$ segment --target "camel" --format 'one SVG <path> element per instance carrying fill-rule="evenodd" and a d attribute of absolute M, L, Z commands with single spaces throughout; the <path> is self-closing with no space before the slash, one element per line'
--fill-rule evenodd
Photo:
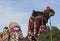
<path fill-rule="evenodd" d="M 36 39 L 38 38 L 39 29 L 41 34 L 42 33 L 46 34 L 46 30 L 45 32 L 46 28 L 46 23 L 48 23 L 48 19 L 52 16 L 54 16 L 55 12 L 55 11 L 48 6 L 47 6 L 45 10 L 43 11 L 35 11 L 34 9 L 32 15 L 29 20 L 28 31 L 28 39 L 31 41 L 31 40 L 34 41 L 32 40 L 37 41 Z M 43 28 L 40 27 L 44 26 L 43 27 Z M 43 29 L 43 30 L 42 31 L 42 29 Z M 34 39 L 33 40 L 33 38 L 34 38 Z"/>

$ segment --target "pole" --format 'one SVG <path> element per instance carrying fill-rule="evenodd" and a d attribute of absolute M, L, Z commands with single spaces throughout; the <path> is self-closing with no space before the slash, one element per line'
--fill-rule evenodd
<path fill-rule="evenodd" d="M 51 25 L 51 17 L 50 19 L 50 41 L 52 41 L 52 36 Z"/>

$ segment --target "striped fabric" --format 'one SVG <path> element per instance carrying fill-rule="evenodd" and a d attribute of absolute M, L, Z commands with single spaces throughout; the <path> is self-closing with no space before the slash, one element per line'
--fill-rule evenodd
<path fill-rule="evenodd" d="M 38 23 L 39 25 L 37 18 L 41 18 L 41 16 L 36 16 L 38 17 L 30 17 L 29 21 L 28 30 L 28 38 L 32 38 L 36 39 L 37 37 L 37 33 Z"/>

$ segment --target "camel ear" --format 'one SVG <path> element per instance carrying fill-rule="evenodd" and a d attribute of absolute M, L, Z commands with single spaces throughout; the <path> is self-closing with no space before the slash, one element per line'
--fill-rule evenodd
<path fill-rule="evenodd" d="M 33 14 L 34 13 L 37 11 L 33 10 Z"/>

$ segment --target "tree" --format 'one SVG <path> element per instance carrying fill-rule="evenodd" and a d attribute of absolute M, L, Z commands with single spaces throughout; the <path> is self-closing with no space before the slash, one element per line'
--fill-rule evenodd
<path fill-rule="evenodd" d="M 53 39 L 51 40 L 56 41 L 60 41 L 59 37 L 60 39 L 60 31 L 56 26 L 52 26 L 51 30 L 52 32 L 52 37 Z"/>

